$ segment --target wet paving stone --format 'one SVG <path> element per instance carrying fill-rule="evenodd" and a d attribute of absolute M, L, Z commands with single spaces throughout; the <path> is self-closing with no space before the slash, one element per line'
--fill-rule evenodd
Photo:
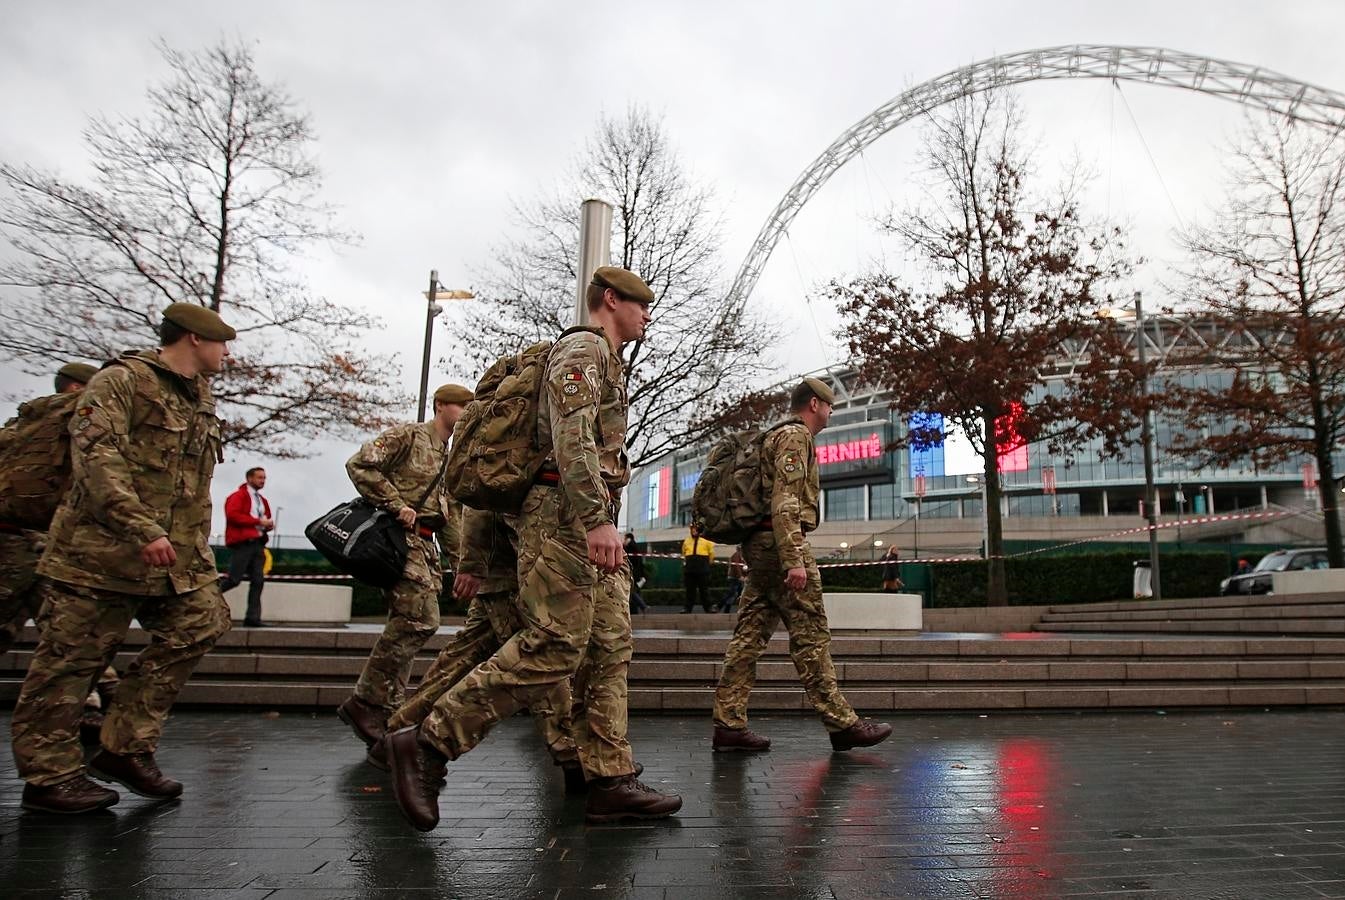
<path fill-rule="evenodd" d="M 421 836 L 401 820 L 385 775 L 363 763 L 363 749 L 333 715 L 252 711 L 184 711 L 174 715 L 158 760 L 188 787 L 180 803 L 155 804 L 124 792 L 118 807 L 89 817 L 24 814 L 12 761 L 0 766 L 0 894 L 6 897 L 241 898 L 447 897 L 510 900 L 611 897 L 654 900 L 736 898 L 1006 898 L 1094 896 L 1137 898 L 1345 898 L 1345 710 L 896 717 L 894 738 L 875 748 L 834 755 L 817 722 L 798 716 L 760 717 L 752 724 L 775 742 L 767 754 L 712 754 L 704 717 L 637 717 L 630 731 L 648 784 L 684 794 L 682 814 L 670 821 L 598 827 L 583 824 L 583 798 L 566 797 L 528 719 L 510 719 L 477 751 L 450 765 L 440 828 Z"/>

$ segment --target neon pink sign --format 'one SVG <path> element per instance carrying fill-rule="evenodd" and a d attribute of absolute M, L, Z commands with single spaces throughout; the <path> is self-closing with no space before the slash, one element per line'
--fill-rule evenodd
<path fill-rule="evenodd" d="M 883 454 L 882 442 L 878 433 L 873 433 L 869 437 L 831 445 L 815 447 L 818 464 L 824 466 L 838 463 L 868 460 L 881 458 Z"/>

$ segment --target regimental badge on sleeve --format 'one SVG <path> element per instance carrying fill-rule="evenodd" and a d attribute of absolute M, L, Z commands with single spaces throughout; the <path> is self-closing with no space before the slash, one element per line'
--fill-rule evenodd
<path fill-rule="evenodd" d="M 594 382 L 577 366 L 563 373 L 560 380 L 560 388 L 562 410 L 566 414 L 595 402 L 597 398 Z"/>

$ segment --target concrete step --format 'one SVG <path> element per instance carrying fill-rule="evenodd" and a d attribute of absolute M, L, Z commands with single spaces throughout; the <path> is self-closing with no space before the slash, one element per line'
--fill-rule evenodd
<path fill-rule="evenodd" d="M 1056 612 L 1043 614 L 1041 622 L 1103 622 L 1126 621 L 1190 621 L 1239 619 L 1247 621 L 1267 619 L 1302 618 L 1332 618 L 1345 619 L 1345 601 L 1302 604 L 1289 602 L 1289 598 L 1285 598 L 1281 605 L 1245 606 L 1219 606 L 1188 608 L 1135 608 L 1112 611 Z"/>
<path fill-rule="evenodd" d="M 1103 708 L 1125 709 L 1212 706 L 1288 706 L 1345 704 L 1345 679 L 1188 685 L 1123 685 L 1107 684 L 995 686 L 990 684 L 960 687 L 845 687 L 846 697 L 857 710 L 867 713 L 902 710 L 950 711 Z M 217 684 L 194 680 L 184 687 L 179 702 L 196 705 L 242 705 L 315 708 L 335 707 L 349 695 L 349 687 L 309 683 L 281 684 Z M 628 707 L 640 711 L 710 711 L 713 707 L 713 685 L 665 687 L 631 684 Z M 803 691 L 796 686 L 760 686 L 752 693 L 751 710 L 812 712 Z"/>
<path fill-rule="evenodd" d="M 850 700 L 863 710 L 922 709 L 1132 708 L 1159 705 L 1292 705 L 1345 702 L 1345 637 L 1184 637 L 1161 634 L 1098 635 L 1103 626 L 1131 632 L 1173 623 L 1135 620 L 1100 623 L 1060 622 L 1042 624 L 1065 632 L 987 636 L 954 634 L 907 636 L 836 635 L 832 647 L 838 677 Z M 232 631 L 203 661 L 181 695 L 181 703 L 319 708 L 335 706 L 347 696 L 379 631 L 369 627 L 341 629 L 273 629 Z M 636 635 L 636 650 L 630 673 L 631 705 L 636 710 L 709 710 L 730 634 L 643 630 Z M 759 663 L 754 709 L 808 709 L 783 635 L 770 641 Z M 23 645 L 0 657 L 0 701 L 13 702 L 31 656 L 32 629 Z M 432 639 L 417 660 L 414 675 L 418 677 L 453 634 L 446 629 Z M 124 670 L 148 636 L 133 628 L 115 663 Z M 1242 626 L 1246 622 L 1213 620 L 1215 625 Z"/>
<path fill-rule="evenodd" d="M 1128 621 L 1040 622 L 1036 628 L 1042 632 L 1218 634 L 1274 634 L 1303 636 L 1310 635 L 1345 635 L 1345 619 L 1312 619 L 1292 618 L 1280 619 L 1267 618 L 1261 619 L 1206 620 Z"/>
<path fill-rule="evenodd" d="M 1272 594 L 1173 599 L 1160 601 L 1146 600 L 1135 600 L 1082 604 L 1053 605 L 1049 609 L 1050 613 L 1101 612 L 1126 611 L 1141 609 L 1203 609 L 1223 607 L 1249 608 L 1266 606 L 1275 607 L 1291 603 L 1296 605 L 1319 604 L 1338 604 L 1345 601 L 1340 593 L 1314 593 L 1310 594 L 1276 595 Z"/>

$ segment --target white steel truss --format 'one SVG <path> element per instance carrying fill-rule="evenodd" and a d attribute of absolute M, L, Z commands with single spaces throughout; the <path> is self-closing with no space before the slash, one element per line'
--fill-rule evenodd
<path fill-rule="evenodd" d="M 949 102 L 979 92 L 1034 81 L 1079 78 L 1100 78 L 1157 85 L 1198 92 L 1334 130 L 1345 128 L 1345 94 L 1311 85 L 1259 67 L 1160 48 L 1104 45 L 1071 45 L 1039 49 L 1001 56 L 961 67 L 907 90 L 874 111 L 843 133 L 802 172 L 769 215 L 737 272 L 725 305 L 725 313 L 736 314 L 751 294 L 771 253 L 800 210 L 837 170 L 884 134 Z"/>

